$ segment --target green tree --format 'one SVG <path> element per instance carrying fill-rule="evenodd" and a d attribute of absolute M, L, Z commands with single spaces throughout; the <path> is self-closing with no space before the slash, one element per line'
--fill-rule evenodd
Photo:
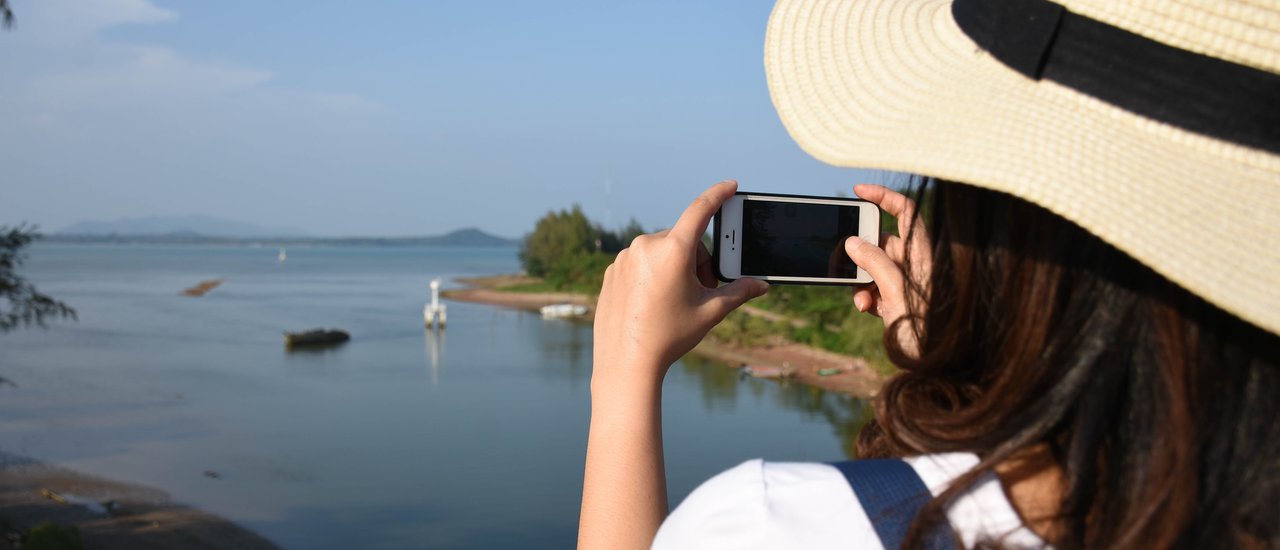
<path fill-rule="evenodd" d="M 41 293 L 33 286 L 16 273 L 17 268 L 21 266 L 26 256 L 22 249 L 40 236 L 35 227 L 29 227 L 22 224 L 15 227 L 0 226 L 0 296 L 7 300 L 7 307 L 0 309 L 0 333 L 11 331 L 21 326 L 28 326 L 34 324 L 41 327 L 45 326 L 46 319 L 58 317 L 76 319 L 76 312 L 68 305 Z"/>
<path fill-rule="evenodd" d="M 616 253 L 630 246 L 631 243 L 636 237 L 645 233 L 645 231 L 638 221 L 632 218 L 627 225 L 615 232 L 605 230 L 597 226 L 597 230 L 600 235 L 601 244 L 600 251 L 610 253 Z"/>
<path fill-rule="evenodd" d="M 520 259 L 525 270 L 530 276 L 545 277 L 559 264 L 573 261 L 576 256 L 587 255 L 597 250 L 598 232 L 583 213 L 579 205 L 574 204 L 570 210 L 562 210 L 558 212 L 550 212 L 538 221 L 533 232 L 525 237 L 520 252 Z"/>

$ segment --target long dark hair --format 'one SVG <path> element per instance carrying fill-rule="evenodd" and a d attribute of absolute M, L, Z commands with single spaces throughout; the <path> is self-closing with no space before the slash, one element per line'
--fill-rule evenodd
<path fill-rule="evenodd" d="M 876 420 L 859 436 L 859 456 L 889 456 L 958 451 L 977 452 L 982 463 L 924 509 L 909 538 L 917 547 L 926 526 L 943 520 L 946 504 L 995 467 L 1033 448 L 1043 448 L 1061 476 L 1061 493 L 1048 542 L 1059 548 L 1173 547 L 1280 547 L 1280 337 L 1240 320 L 1183 289 L 1083 229 L 1045 209 L 1009 195 L 953 182 L 938 181 L 919 186 L 916 199 L 931 201 L 926 220 L 934 252 L 928 288 L 912 288 L 907 299 L 912 314 L 901 320 L 919 337 L 919 352 L 908 353 L 886 330 L 886 348 L 902 372 L 887 383 L 878 398 Z"/>

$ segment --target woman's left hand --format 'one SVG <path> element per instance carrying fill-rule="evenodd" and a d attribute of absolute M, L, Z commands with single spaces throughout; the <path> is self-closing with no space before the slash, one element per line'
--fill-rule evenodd
<path fill-rule="evenodd" d="M 760 280 L 743 278 L 720 288 L 712 272 L 711 258 L 702 242 L 708 223 L 723 202 L 736 192 L 737 182 L 725 181 L 710 187 L 686 209 L 672 229 L 636 238 L 629 248 L 622 251 L 606 271 L 594 322 L 594 360 L 593 385 L 606 380 L 617 380 L 625 385 L 648 386 L 661 380 L 672 363 L 689 351 L 730 312 L 744 303 L 767 292 L 768 284 Z"/>

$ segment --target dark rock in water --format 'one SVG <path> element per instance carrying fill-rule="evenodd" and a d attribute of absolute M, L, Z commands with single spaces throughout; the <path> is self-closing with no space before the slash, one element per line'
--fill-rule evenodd
<path fill-rule="evenodd" d="M 350 336 L 347 332 L 335 329 L 320 329 L 318 328 L 300 332 L 285 332 L 284 337 L 286 348 L 320 346 L 327 346 L 339 344 L 349 340 Z"/>

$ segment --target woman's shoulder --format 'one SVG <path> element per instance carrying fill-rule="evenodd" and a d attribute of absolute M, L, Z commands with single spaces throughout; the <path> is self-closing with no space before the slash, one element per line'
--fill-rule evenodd
<path fill-rule="evenodd" d="M 875 528 L 841 471 L 829 464 L 800 462 L 772 462 L 757 459 L 747 461 L 712 478 L 693 491 L 673 512 L 660 529 L 653 548 L 730 548 L 829 547 L 860 541 L 872 549 L 880 543 Z M 1010 546 L 1041 546 L 1043 542 L 1022 526 L 994 476 L 982 480 L 949 508 L 947 517 L 969 546 L 979 538 L 1000 538 Z M 920 477 L 933 495 L 940 494 L 954 480 L 978 463 L 977 457 L 967 453 L 948 453 L 919 456 L 903 459 Z"/>
<path fill-rule="evenodd" d="M 654 542 L 653 548 L 745 548 L 830 547 L 835 540 L 859 540 L 865 533 L 874 536 L 875 531 L 839 471 L 827 464 L 774 462 L 753 459 L 723 472 L 700 485 L 679 505 L 662 525 Z"/>

